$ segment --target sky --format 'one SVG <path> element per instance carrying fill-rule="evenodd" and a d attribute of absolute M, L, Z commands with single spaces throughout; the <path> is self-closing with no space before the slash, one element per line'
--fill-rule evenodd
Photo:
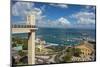
<path fill-rule="evenodd" d="M 26 23 L 26 16 L 30 11 L 34 11 L 38 12 L 36 14 L 36 26 L 38 27 L 42 27 L 57 28 L 83 28 L 94 29 L 95 27 L 95 22 L 96 24 L 95 17 L 96 19 L 95 14 L 95 8 L 96 10 L 95 6 L 89 5 L 80 5 L 70 4 L 54 3 L 50 3 L 34 2 L 24 2 L 16 1 L 12 1 L 12 6 L 11 8 L 12 12 L 11 16 L 12 20 L 12 23 Z"/>

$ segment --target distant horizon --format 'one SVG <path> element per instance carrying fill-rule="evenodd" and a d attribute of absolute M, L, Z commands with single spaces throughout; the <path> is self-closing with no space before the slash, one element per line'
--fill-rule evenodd
<path fill-rule="evenodd" d="M 54 29 L 52 28 L 57 29 L 90 29 L 95 30 L 97 28 L 77 28 L 79 27 L 75 28 L 68 27 L 70 28 L 65 27 L 67 28 L 61 27 L 62 28 L 52 27 L 36 27 L 39 28 L 49 28 Z"/>

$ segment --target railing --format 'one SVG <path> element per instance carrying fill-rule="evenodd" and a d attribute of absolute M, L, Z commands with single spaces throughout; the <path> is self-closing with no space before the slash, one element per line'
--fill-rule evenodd
<path fill-rule="evenodd" d="M 36 28 L 36 26 L 34 25 L 24 25 L 26 24 L 22 25 L 14 24 L 13 23 L 12 28 Z"/>

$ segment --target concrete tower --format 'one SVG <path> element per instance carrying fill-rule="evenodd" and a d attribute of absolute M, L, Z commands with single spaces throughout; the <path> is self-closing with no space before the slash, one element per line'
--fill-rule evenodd
<path fill-rule="evenodd" d="M 28 42 L 28 64 L 35 64 L 35 30 L 34 29 L 30 29 L 31 32 L 29 33 Z M 31 11 L 27 16 L 27 24 L 29 25 L 33 25 L 34 27 L 35 23 L 35 13 Z"/>
<path fill-rule="evenodd" d="M 36 12 L 32 11 L 30 11 L 27 16 L 27 24 L 31 25 L 35 25 L 35 20 Z"/>
<path fill-rule="evenodd" d="M 36 14 L 36 10 L 35 12 L 31 11 L 27 16 L 27 23 L 24 25 L 19 25 L 21 24 L 17 25 L 12 25 L 12 33 L 28 33 L 28 64 L 35 64 L 35 31 L 38 29 L 33 26 L 35 26 L 35 22 L 36 18 L 35 19 Z"/>

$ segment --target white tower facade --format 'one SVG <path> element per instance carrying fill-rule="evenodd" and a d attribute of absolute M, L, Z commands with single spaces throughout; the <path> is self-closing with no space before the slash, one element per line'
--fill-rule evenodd
<path fill-rule="evenodd" d="M 29 33 L 28 42 L 28 64 L 35 64 L 35 30 L 33 29 L 29 30 L 32 32 Z M 35 15 L 35 13 L 34 12 L 30 12 L 27 16 L 27 24 L 30 25 L 35 25 L 35 20 L 36 22 L 35 18 L 36 20 Z"/>
<path fill-rule="evenodd" d="M 12 33 L 28 33 L 28 64 L 35 64 L 35 31 L 38 29 L 33 26 L 35 26 L 36 18 L 35 19 L 36 15 L 35 14 L 36 12 L 31 11 L 27 16 L 27 23 L 24 25 L 20 24 L 22 25 L 15 26 L 17 25 L 12 26 Z"/>
<path fill-rule="evenodd" d="M 36 17 L 36 12 L 32 11 L 31 12 L 27 14 L 27 24 L 31 25 L 35 25 L 35 20 L 36 22 L 35 18 L 36 20 L 35 15 Z"/>

